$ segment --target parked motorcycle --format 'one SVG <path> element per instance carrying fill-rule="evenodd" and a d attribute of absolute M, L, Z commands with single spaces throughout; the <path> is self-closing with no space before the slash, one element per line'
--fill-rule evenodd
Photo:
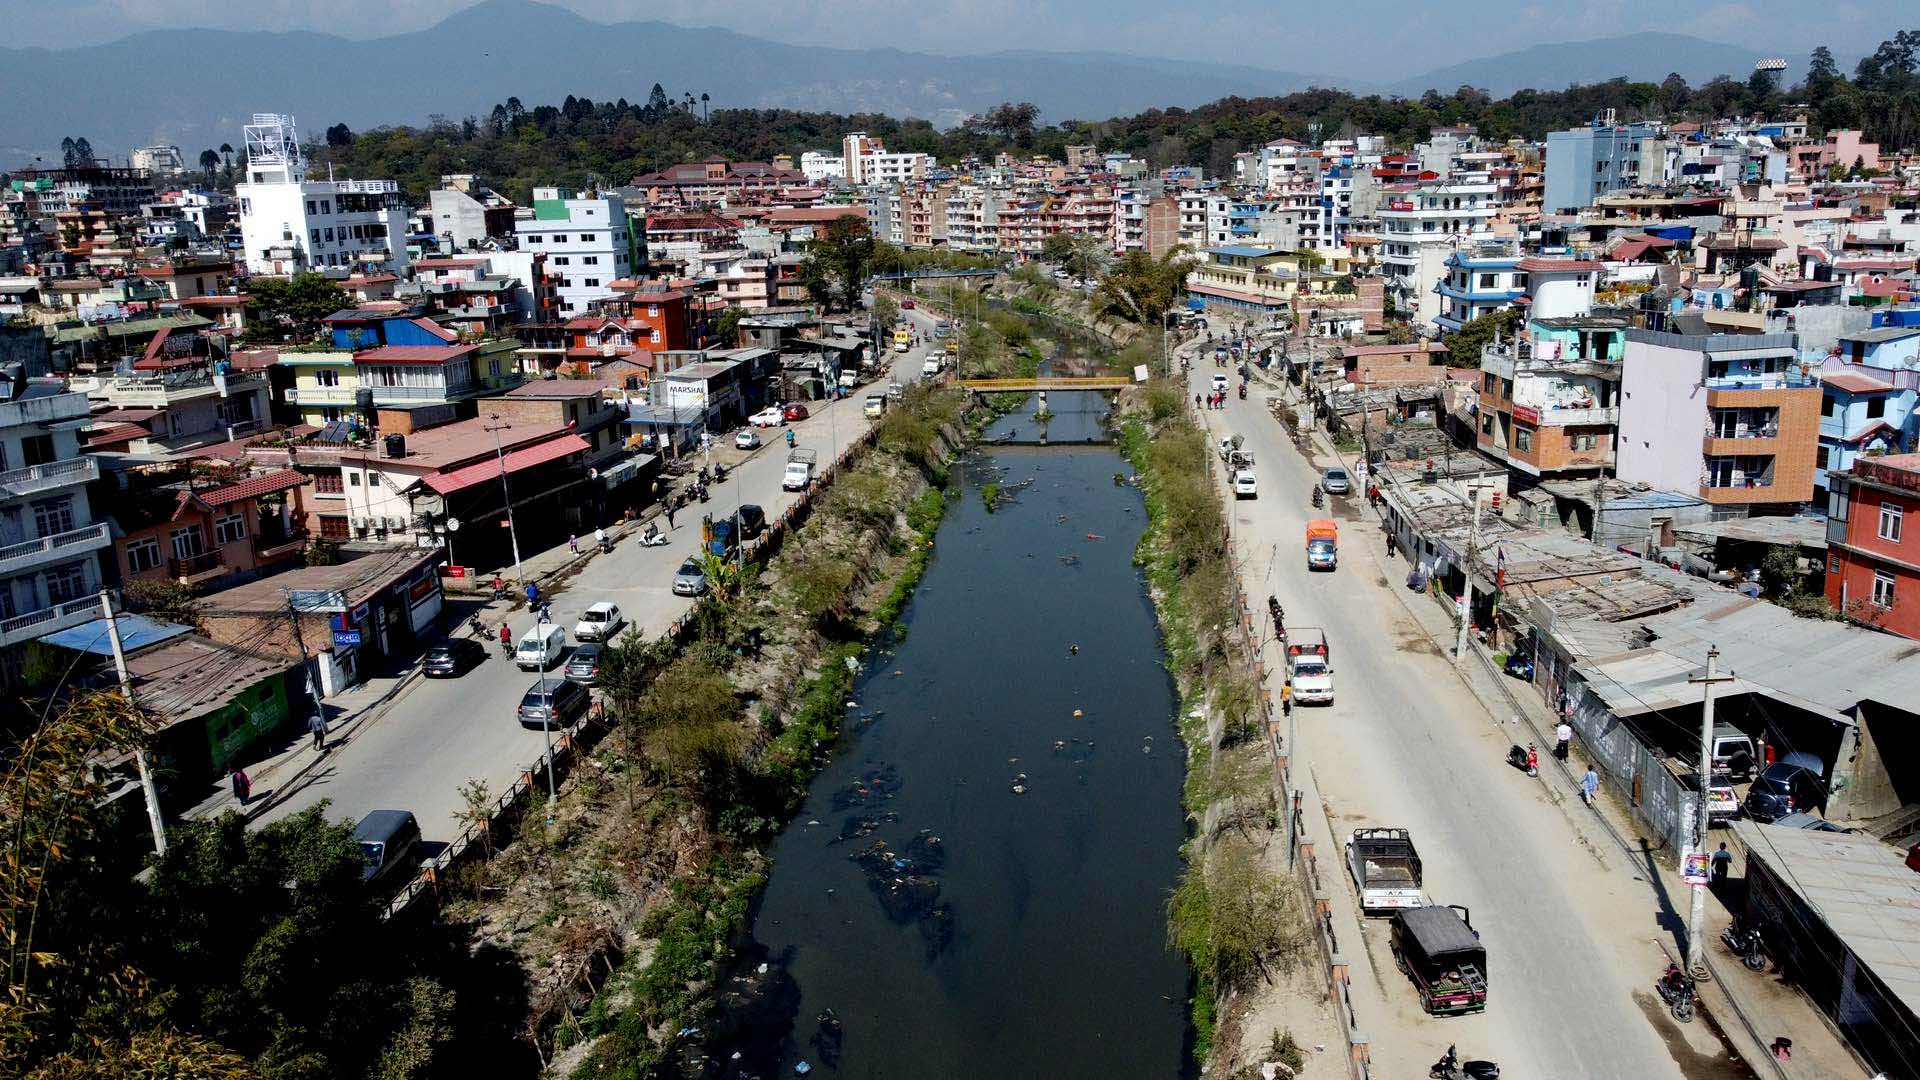
<path fill-rule="evenodd" d="M 1248 397 L 1248 388 L 1247 384 L 1243 382 L 1238 386 L 1238 395 L 1239 399 L 1244 400 Z"/>
<path fill-rule="evenodd" d="M 728 474 L 726 468 L 723 464 L 715 463 L 713 470 L 713 479 L 715 483 L 724 482 Z"/>
<path fill-rule="evenodd" d="M 472 634 L 476 637 L 481 638 L 485 638 L 490 636 L 489 632 L 477 615 L 470 617 L 467 624 Z"/>
<path fill-rule="evenodd" d="M 1518 744 L 1512 744 L 1505 759 L 1509 765 L 1525 772 L 1530 776 L 1538 776 L 1538 750 L 1533 744 L 1523 747 Z"/>
<path fill-rule="evenodd" d="M 1497 1063 L 1487 1060 L 1470 1059 L 1462 1063 L 1458 1057 L 1456 1047 L 1451 1044 L 1446 1052 L 1430 1069 L 1429 1077 L 1435 1080 L 1498 1080 L 1500 1073 Z"/>
<path fill-rule="evenodd" d="M 1763 933 L 1758 925 L 1747 924 L 1743 918 L 1736 916 L 1733 922 L 1722 932 L 1721 939 L 1728 948 L 1740 957 L 1746 967 L 1755 971 L 1765 971 L 1769 963 Z"/>
<path fill-rule="evenodd" d="M 1689 1023 L 1694 1017 L 1696 1001 L 1696 990 L 1693 979 L 1689 977 L 1675 964 L 1670 963 L 1662 977 L 1656 982 L 1656 989 L 1676 1020 Z"/>

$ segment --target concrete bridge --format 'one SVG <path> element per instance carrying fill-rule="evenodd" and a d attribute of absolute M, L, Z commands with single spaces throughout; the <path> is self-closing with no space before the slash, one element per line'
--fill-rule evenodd
<path fill-rule="evenodd" d="M 1052 377 L 958 380 L 957 385 L 968 390 L 981 393 L 1010 392 L 1028 393 L 1053 390 L 1108 391 L 1125 389 L 1132 381 L 1122 376 L 1094 376 L 1090 377 Z"/>

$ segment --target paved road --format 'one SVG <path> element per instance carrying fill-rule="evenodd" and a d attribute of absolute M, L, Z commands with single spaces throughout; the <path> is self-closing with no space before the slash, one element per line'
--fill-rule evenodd
<path fill-rule="evenodd" d="M 1354 972 L 1354 998 L 1363 1031 L 1372 1037 L 1377 1076 L 1419 1076 L 1450 1042 L 1458 1042 L 1463 1055 L 1491 1057 L 1514 1077 L 1574 1076 L 1628 1080 L 1681 1076 L 1681 1068 L 1633 995 L 1650 985 L 1663 962 L 1654 943 L 1663 931 L 1647 891 L 1616 851 L 1605 851 L 1541 786 L 1504 765 L 1504 752 L 1514 737 L 1478 703 L 1396 596 L 1405 571 L 1384 564 L 1382 536 L 1360 498 L 1339 500 L 1341 562 L 1337 573 L 1309 574 L 1304 565 L 1303 532 L 1316 473 L 1268 411 L 1265 399 L 1278 390 L 1257 383 L 1244 403 L 1230 391 L 1225 410 L 1201 412 L 1217 438 L 1241 433 L 1256 456 L 1259 498 L 1230 503 L 1244 589 L 1262 608 L 1269 592 L 1280 596 L 1290 625 L 1323 627 L 1331 642 L 1337 701 L 1330 707 L 1298 710 L 1298 747 L 1324 798 L 1335 839 L 1362 825 L 1410 827 L 1423 858 L 1427 891 L 1434 902 L 1466 905 L 1489 951 L 1490 1006 L 1483 1015 L 1439 1020 L 1420 1013 L 1411 984 L 1395 970 L 1381 920 L 1364 928 L 1365 954 L 1346 940 L 1340 944 Z M 1337 877 L 1323 880 L 1339 903 L 1351 901 L 1338 847 L 1326 857 Z M 1204 356 L 1192 366 L 1192 391 L 1203 393 L 1217 368 Z"/>
<path fill-rule="evenodd" d="M 482 779 L 497 796 L 544 751 L 545 735 L 519 726 L 515 711 L 522 695 L 538 678 L 502 657 L 494 643 L 485 662 L 456 680 L 415 680 L 374 719 L 359 726 L 350 738 L 329 751 L 327 761 L 298 780 L 285 780 L 311 751 L 301 747 L 288 762 L 254 778 L 257 791 L 285 786 L 284 798 L 259 815 L 271 821 L 329 799 L 331 816 L 353 822 L 374 808 L 408 809 L 417 814 L 427 841 L 450 842 L 461 829 L 456 816 L 464 807 L 458 789 L 470 779 Z M 786 454 L 782 429 L 761 429 L 766 444 L 712 488 L 711 501 L 682 510 L 666 547 L 644 548 L 632 539 L 588 561 L 553 600 L 553 618 L 569 632 L 586 606 L 606 599 L 620 605 L 634 631 L 651 636 L 662 632 L 691 607 L 692 600 L 671 594 L 671 577 L 681 562 L 699 548 L 701 512 L 725 516 L 740 502 L 758 503 L 773 520 L 798 498 L 780 489 Z M 832 405 L 811 406 L 811 418 L 790 425 L 801 448 L 818 448 L 823 465 L 861 437 L 872 424 L 862 413 L 865 396 L 885 389 L 881 380 Z M 920 377 L 926 348 L 903 354 L 885 353 L 902 385 Z M 508 615 L 516 638 L 533 624 L 527 611 Z M 933 318 L 920 311 L 907 312 L 930 339 Z M 502 616 L 482 614 L 496 629 Z M 731 434 L 718 441 L 731 448 Z"/>

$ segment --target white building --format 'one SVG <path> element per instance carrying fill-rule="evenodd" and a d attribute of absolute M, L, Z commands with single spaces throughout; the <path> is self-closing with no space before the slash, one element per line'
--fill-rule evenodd
<path fill-rule="evenodd" d="M 0 391 L 0 672 L 0 683 L 9 682 L 18 653 L 11 647 L 86 621 L 102 612 L 97 594 L 103 582 L 100 552 L 111 552 L 112 536 L 107 523 L 92 520 L 87 485 L 99 477 L 98 459 L 81 452 L 78 432 L 90 413 L 86 395 L 67 391 L 60 382 L 35 380 Z"/>
<path fill-rule="evenodd" d="M 1382 267 L 1388 293 L 1399 310 L 1413 313 L 1416 326 L 1431 326 L 1442 313 L 1441 297 L 1435 288 L 1446 274 L 1446 260 L 1454 252 L 1491 237 L 1491 222 L 1501 203 L 1497 186 L 1490 179 L 1470 182 L 1432 182 L 1416 186 L 1412 190 L 1387 192 L 1379 210 Z"/>
<path fill-rule="evenodd" d="M 331 272 L 340 277 L 359 270 L 378 269 L 397 273 L 407 267 L 406 235 L 407 209 L 401 204 L 397 182 L 389 180 L 309 180 L 292 117 L 257 113 L 244 129 L 246 153 L 245 182 L 236 185 L 246 265 L 251 274 L 272 276 L 309 272 Z"/>
<path fill-rule="evenodd" d="M 882 141 L 863 132 L 854 132 L 844 136 L 841 160 L 844 178 L 855 185 L 913 183 L 923 181 L 932 162 L 931 156 L 920 153 L 888 153 Z"/>
<path fill-rule="evenodd" d="M 845 178 L 845 159 L 837 155 L 831 155 L 816 151 L 806 151 L 801 155 L 800 166 L 802 173 L 810 183 L 822 184 L 835 179 Z"/>
<path fill-rule="evenodd" d="M 186 170 L 186 164 L 179 147 L 171 145 L 152 145 L 138 148 L 131 152 L 130 163 L 133 168 L 146 170 L 154 176 L 183 174 Z"/>
<path fill-rule="evenodd" d="M 613 295 L 612 282 L 631 277 L 637 258 L 637 245 L 623 200 L 616 196 L 564 198 L 558 188 L 534 188 L 534 217 L 516 222 L 516 233 L 521 251 L 545 253 L 548 278 L 555 281 L 560 313 L 569 316 L 588 313 L 593 302 Z"/>

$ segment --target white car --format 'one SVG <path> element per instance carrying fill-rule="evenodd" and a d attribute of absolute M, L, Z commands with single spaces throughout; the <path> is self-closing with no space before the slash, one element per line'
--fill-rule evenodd
<path fill-rule="evenodd" d="M 1234 474 L 1232 481 L 1233 491 L 1236 499 L 1247 498 L 1257 498 L 1257 483 L 1254 471 L 1247 469 L 1242 469 Z"/>
<path fill-rule="evenodd" d="M 576 639 L 583 642 L 608 642 L 626 623 L 618 606 L 610 602 L 598 602 L 589 607 L 582 615 L 575 628 L 574 634 Z"/>
<path fill-rule="evenodd" d="M 734 439 L 734 444 L 738 450 L 753 450 L 761 446 L 761 440 L 755 432 L 749 429 L 743 429 L 737 433 Z"/>
<path fill-rule="evenodd" d="M 752 415 L 749 419 L 750 424 L 755 427 L 778 427 L 785 421 L 781 407 L 773 406 Z"/>
<path fill-rule="evenodd" d="M 1227 390 L 1229 386 L 1229 380 L 1227 375 L 1223 373 L 1215 373 L 1211 379 L 1211 389 L 1216 392 L 1223 392 Z"/>

